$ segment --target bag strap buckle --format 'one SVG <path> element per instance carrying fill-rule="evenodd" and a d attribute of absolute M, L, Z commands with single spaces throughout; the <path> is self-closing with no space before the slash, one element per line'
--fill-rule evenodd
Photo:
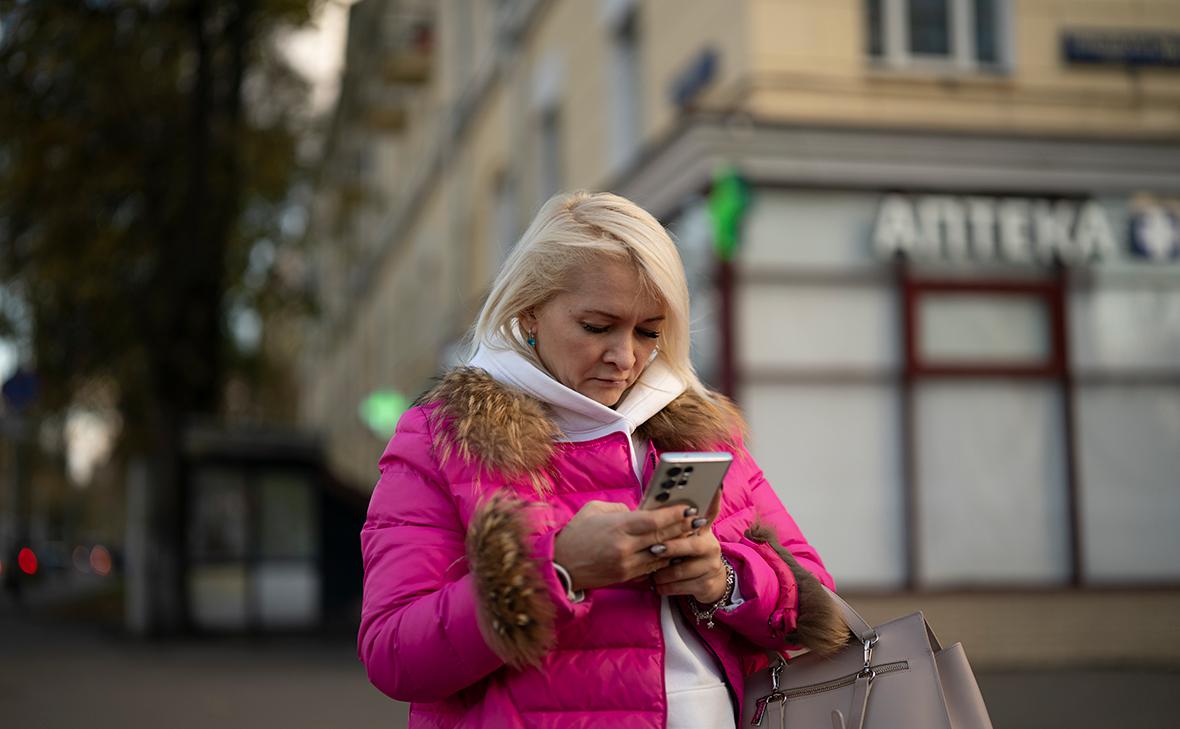
<path fill-rule="evenodd" d="M 858 677 L 866 677 L 871 678 L 875 677 L 875 673 L 871 668 L 871 661 L 873 648 L 879 641 L 879 634 L 874 631 L 866 638 L 862 641 L 863 651 L 863 667 Z"/>

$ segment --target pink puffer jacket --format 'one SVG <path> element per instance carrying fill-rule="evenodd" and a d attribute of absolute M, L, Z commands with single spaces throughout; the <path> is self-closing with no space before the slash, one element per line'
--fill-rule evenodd
<path fill-rule="evenodd" d="M 664 652 L 660 623 L 660 597 L 644 582 L 590 590 L 582 603 L 570 603 L 551 565 L 555 534 L 586 501 L 605 500 L 636 506 L 643 490 L 630 463 L 627 435 L 619 433 L 582 443 L 554 442 L 555 430 L 538 402 L 494 382 L 479 370 L 459 369 L 403 417 L 379 464 L 381 473 L 361 536 L 365 575 L 358 649 L 373 685 L 395 699 L 413 702 L 410 727 L 610 727 L 665 727 Z M 746 673 L 762 659 L 761 647 L 780 649 L 810 641 L 804 628 L 822 620 L 799 621 L 800 591 L 817 578 L 831 588 L 833 582 L 745 448 L 733 440 L 735 422 L 721 422 L 687 392 L 643 426 L 652 444 L 646 456 L 645 481 L 661 450 L 731 450 L 736 458 L 725 480 L 721 510 L 712 528 L 737 573 L 744 604 L 718 615 L 718 627 L 697 631 L 720 664 L 739 707 Z M 763 537 L 770 531 L 785 548 L 781 555 Z M 548 495 L 539 501 L 533 481 L 542 478 Z M 758 522 L 764 529 L 747 533 Z"/>

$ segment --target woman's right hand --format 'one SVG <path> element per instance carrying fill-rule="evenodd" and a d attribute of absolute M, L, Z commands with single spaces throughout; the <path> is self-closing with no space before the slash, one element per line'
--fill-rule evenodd
<path fill-rule="evenodd" d="M 633 511 L 623 504 L 613 502 L 591 501 L 583 506 L 556 536 L 553 559 L 570 573 L 574 591 L 589 589 L 625 582 L 651 573 L 666 566 L 670 560 L 650 551 L 651 546 L 691 534 L 696 510 L 686 511 L 685 506 L 671 506 L 658 509 Z"/>

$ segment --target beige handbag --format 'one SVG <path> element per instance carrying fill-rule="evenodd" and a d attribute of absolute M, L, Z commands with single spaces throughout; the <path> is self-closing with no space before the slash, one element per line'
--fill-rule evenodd
<path fill-rule="evenodd" d="M 829 591 L 859 642 L 852 642 L 828 659 L 805 653 L 786 663 L 774 653 L 771 666 L 747 679 L 742 725 L 796 729 L 991 729 L 992 725 L 977 684 L 960 643 L 943 649 L 920 611 L 872 628 L 841 597 Z"/>

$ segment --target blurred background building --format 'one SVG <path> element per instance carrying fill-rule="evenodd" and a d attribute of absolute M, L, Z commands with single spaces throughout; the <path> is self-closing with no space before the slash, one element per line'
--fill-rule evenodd
<path fill-rule="evenodd" d="M 470 1 L 365 0 L 352 8 L 346 70 L 309 221 L 324 316 L 309 329 L 300 360 L 301 422 L 325 436 L 331 470 L 367 494 L 386 432 L 369 428 L 356 412 L 376 394 L 411 399 L 458 356 L 461 341 L 501 261 L 545 198 L 563 189 L 606 189 L 633 198 L 673 230 L 690 274 L 695 309 L 694 356 L 704 379 L 738 400 L 750 421 L 753 453 L 842 586 L 867 613 L 879 619 L 919 606 L 982 667 L 1118 664 L 1176 666 L 1180 659 L 1180 529 L 1180 57 L 1180 4 L 1165 0 L 1133 2 L 1014 0 Z"/>

